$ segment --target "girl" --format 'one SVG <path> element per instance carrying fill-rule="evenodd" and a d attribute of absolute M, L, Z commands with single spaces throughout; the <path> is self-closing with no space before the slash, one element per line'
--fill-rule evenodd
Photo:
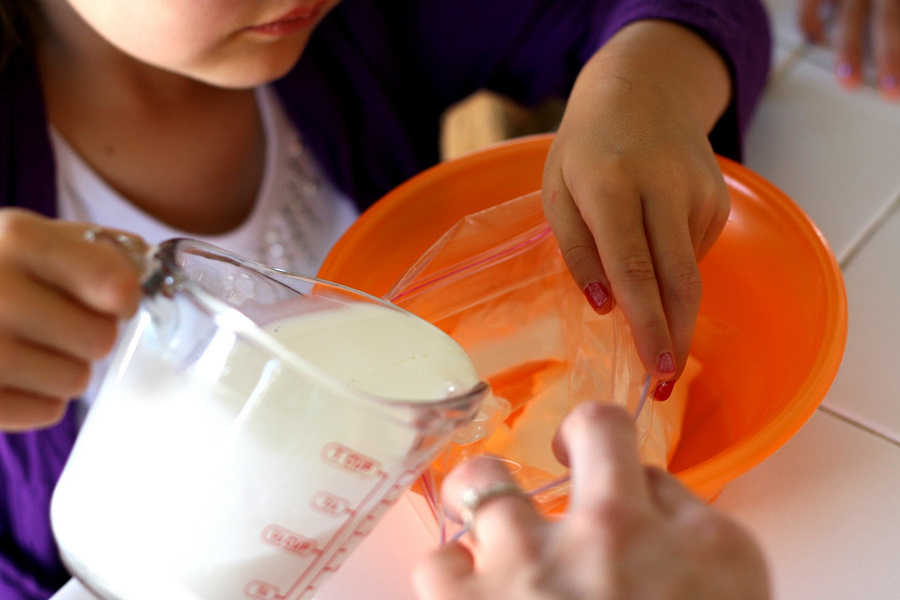
<path fill-rule="evenodd" d="M 193 0 L 0 0 L 0 183 L 0 346 L 0 427 L 10 432 L 0 437 L 0 598 L 46 598 L 68 577 L 57 557 L 47 518 L 49 498 L 89 399 L 90 364 L 110 351 L 118 320 L 133 314 L 140 295 L 136 273 L 117 249 L 84 239 L 91 223 L 133 232 L 152 244 L 176 235 L 204 239 L 261 262 L 314 273 L 329 247 L 354 217 L 391 188 L 438 160 L 439 117 L 449 105 L 484 87 L 526 103 L 567 96 L 568 105 L 545 168 L 545 209 L 574 277 L 599 313 L 618 303 L 630 321 L 643 363 L 661 383 L 654 396 L 664 400 L 686 359 L 699 303 L 698 260 L 720 232 L 728 213 L 728 197 L 712 151 L 738 158 L 741 138 L 767 75 L 770 40 L 764 10 L 757 1 L 682 0 Z"/>

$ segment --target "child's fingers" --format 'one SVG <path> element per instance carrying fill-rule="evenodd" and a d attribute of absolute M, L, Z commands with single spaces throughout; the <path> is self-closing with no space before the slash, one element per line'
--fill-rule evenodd
<path fill-rule="evenodd" d="M 659 291 L 671 338 L 677 370 L 673 377 L 667 381 L 667 390 L 671 393 L 671 382 L 679 377 L 687 360 L 694 334 L 702 293 L 702 283 L 697 259 L 708 249 L 724 228 L 730 204 L 727 188 L 717 166 L 713 164 L 700 164 L 700 176 L 694 175 L 689 178 L 674 176 L 650 182 L 645 193 L 644 210 L 647 235 L 659 284 Z"/>
<path fill-rule="evenodd" d="M 860 84 L 862 80 L 862 71 L 864 36 L 866 35 L 869 12 L 868 1 L 852 0 L 841 4 L 839 13 L 836 20 L 836 33 L 835 48 L 837 55 L 837 76 L 842 84 L 849 87 L 854 87 Z"/>
<path fill-rule="evenodd" d="M 615 300 L 610 292 L 610 285 L 598 254 L 593 235 L 584 220 L 565 186 L 560 182 L 554 185 L 546 184 L 544 190 L 544 212 L 554 231 L 564 262 L 592 308 L 599 314 L 607 314 L 615 305 Z"/>
<path fill-rule="evenodd" d="M 0 431 L 13 432 L 26 431 L 53 425 L 63 417 L 67 405 L 66 398 L 43 396 L 0 387 Z"/>
<path fill-rule="evenodd" d="M 88 225 L 49 219 L 23 210 L 4 210 L 0 215 L 0 254 L 6 264 L 17 266 L 34 280 L 58 289 L 89 308 L 98 312 L 108 313 L 120 318 L 127 318 L 135 312 L 140 299 L 139 273 L 124 252 L 110 244 L 100 243 L 87 239 L 85 234 L 90 229 Z"/>
<path fill-rule="evenodd" d="M 690 233 L 682 222 L 661 222 L 653 216 L 657 213 L 648 210 L 648 235 L 652 249 L 663 307 L 666 317 L 672 342 L 677 372 L 670 375 L 677 377 L 686 362 L 692 340 L 701 298 L 702 288 L 700 275 Z"/>
<path fill-rule="evenodd" d="M 88 241 L 83 235 L 89 226 L 49 219 L 22 209 L 2 209 L 0 213 L 0 309 L 0 401 L 3 407 L 2 426 L 11 427 L 41 426 L 58 419 L 66 399 L 84 392 L 90 379 L 90 362 L 107 355 L 116 340 L 119 318 L 128 316 L 136 310 L 141 294 L 137 271 L 121 249 Z"/>
<path fill-rule="evenodd" d="M 106 355 L 112 347 L 117 334 L 117 321 L 115 317 L 93 311 L 57 289 L 35 280 L 27 274 L 10 275 L 6 267 L 0 264 L 0 280 L 4 281 L 5 289 L 0 300 L 0 336 L 9 337 L 30 345 L 38 346 L 84 360 L 96 360 Z M 16 284 L 9 284 L 14 277 Z"/>
<path fill-rule="evenodd" d="M 661 271 L 648 239 L 643 206 L 639 198 L 614 203 L 600 202 L 601 207 L 611 206 L 616 208 L 608 211 L 591 226 L 602 264 L 610 283 L 610 289 L 630 326 L 638 355 L 647 372 L 657 379 L 667 380 L 675 376 L 678 368 L 671 335 L 669 318 L 664 307 L 661 287 L 666 274 Z M 692 250 L 688 242 L 687 250 Z"/>
<path fill-rule="evenodd" d="M 631 328 L 637 351 L 643 365 L 652 376 L 667 380 L 676 374 L 676 367 L 668 323 L 662 304 L 656 270 L 646 236 L 640 198 L 634 195 L 627 184 L 618 187 L 613 183 L 606 189 L 591 189 L 581 192 L 583 197 L 575 201 L 561 182 L 553 185 L 554 177 L 545 176 L 545 213 L 552 226 L 563 257 L 576 282 L 583 290 L 588 301 L 599 314 L 606 314 L 615 304 L 621 308 Z M 603 194 L 613 194 L 616 198 L 603 198 Z"/>
<path fill-rule="evenodd" d="M 48 349 L 20 342 L 4 335 L 0 340 L 0 389 L 11 394 L 34 395 L 52 398 L 71 398 L 83 392 L 89 384 L 91 372 L 90 362 L 85 359 L 79 359 Z"/>
<path fill-rule="evenodd" d="M 874 59 L 879 79 L 879 88 L 884 96 L 892 100 L 900 100 L 900 0 L 883 0 L 876 3 L 871 17 Z"/>
<path fill-rule="evenodd" d="M 801 0 L 798 12 L 798 22 L 801 30 L 806 36 L 810 40 L 816 43 L 824 43 L 826 38 L 825 31 L 825 22 L 823 18 L 823 9 L 834 0 Z"/>

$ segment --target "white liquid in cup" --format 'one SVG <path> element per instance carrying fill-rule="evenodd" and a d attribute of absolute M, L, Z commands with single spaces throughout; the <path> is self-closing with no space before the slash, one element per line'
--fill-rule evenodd
<path fill-rule="evenodd" d="M 116 358 L 55 493 L 52 509 L 53 528 L 65 557 L 93 589 L 103 589 L 122 600 L 306 599 L 412 481 L 422 464 L 420 432 L 365 402 L 301 379 L 251 346 L 240 346 L 230 332 L 221 331 L 189 370 L 170 363 L 149 330 Z M 417 318 L 377 305 L 360 304 L 293 317 L 267 327 L 272 337 L 331 375 L 371 394 L 412 401 L 441 399 L 470 389 L 479 381 L 469 357 L 450 337 Z"/>

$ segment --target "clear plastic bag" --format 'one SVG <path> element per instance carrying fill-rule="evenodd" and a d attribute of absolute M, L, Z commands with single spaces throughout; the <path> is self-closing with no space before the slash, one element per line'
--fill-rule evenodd
<path fill-rule="evenodd" d="M 561 420 L 575 404 L 589 399 L 619 403 L 634 416 L 643 460 L 665 467 L 679 439 L 684 402 L 677 396 L 665 403 L 644 402 L 650 381 L 637 356 L 627 323 L 618 308 L 602 317 L 592 310 L 566 268 L 553 235 L 543 215 L 539 191 L 463 218 L 439 239 L 393 286 L 385 298 L 441 327 L 467 350 L 481 377 L 490 382 L 494 395 L 485 400 L 478 419 L 457 435 L 453 443 L 434 464 L 423 481 L 425 495 L 434 503 L 440 480 L 458 461 L 477 453 L 488 452 L 506 459 L 523 490 L 550 488 L 535 496 L 539 506 L 549 513 L 564 504 L 568 485 L 552 485 L 565 477 L 566 470 L 552 454 L 551 440 Z"/>

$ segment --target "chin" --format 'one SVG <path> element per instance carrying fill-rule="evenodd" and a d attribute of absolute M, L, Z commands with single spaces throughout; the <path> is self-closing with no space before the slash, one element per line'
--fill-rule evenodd
<path fill-rule="evenodd" d="M 277 70 L 256 70 L 247 72 L 220 74 L 212 74 L 195 78 L 213 86 L 234 89 L 243 89 L 254 88 L 274 81 L 280 78 L 289 72 L 292 65 L 285 68 Z"/>
<path fill-rule="evenodd" d="M 275 81 L 289 72 L 296 65 L 305 47 L 305 43 L 303 48 L 296 48 L 280 52 L 271 51 L 254 55 L 247 54 L 239 58 L 234 58 L 225 61 L 213 68 L 205 69 L 188 74 L 193 78 L 218 87 L 240 89 L 252 88 Z"/>

